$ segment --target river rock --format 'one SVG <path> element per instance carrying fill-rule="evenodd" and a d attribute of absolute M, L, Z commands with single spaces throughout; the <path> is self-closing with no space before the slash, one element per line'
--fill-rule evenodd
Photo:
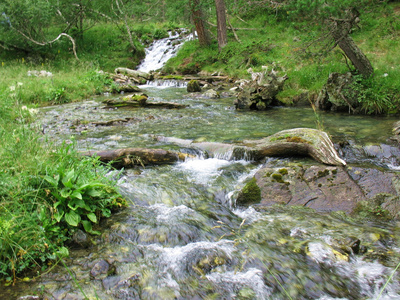
<path fill-rule="evenodd" d="M 89 235 L 85 232 L 79 229 L 72 235 L 71 240 L 71 246 L 75 248 L 86 248 L 90 247 L 93 243 L 92 244 L 92 240 Z"/>
<path fill-rule="evenodd" d="M 274 161 L 267 164 L 256 173 L 254 177 L 241 192 L 238 198 L 237 205 L 241 206 L 256 203 L 263 206 L 269 206 L 274 204 L 297 205 L 308 207 L 324 212 L 341 211 L 352 213 L 361 201 L 372 201 L 378 196 L 383 194 L 388 196 L 380 204 L 387 209 L 391 209 L 390 214 L 395 217 L 398 213 L 392 199 L 400 197 L 400 174 L 394 172 L 381 170 L 377 168 L 345 167 L 293 163 L 281 161 Z"/>
<path fill-rule="evenodd" d="M 106 277 L 109 272 L 110 268 L 110 265 L 105 260 L 101 259 L 94 263 L 94 265 L 91 270 L 90 272 L 90 276 L 93 278 L 97 279 Z"/>
<path fill-rule="evenodd" d="M 187 92 L 201 92 L 201 88 L 198 80 L 190 80 L 187 85 Z"/>
<path fill-rule="evenodd" d="M 210 89 L 206 91 L 206 92 L 202 95 L 207 98 L 216 99 L 220 98 L 220 94 L 216 91 L 214 89 Z"/>
<path fill-rule="evenodd" d="M 108 99 L 107 99 L 102 102 L 108 105 L 106 106 L 121 107 L 142 107 L 146 105 L 146 100 L 147 102 L 148 97 L 146 94 L 142 93 L 140 94 L 136 94 L 128 95 L 124 97 L 121 99 L 120 98 Z"/>

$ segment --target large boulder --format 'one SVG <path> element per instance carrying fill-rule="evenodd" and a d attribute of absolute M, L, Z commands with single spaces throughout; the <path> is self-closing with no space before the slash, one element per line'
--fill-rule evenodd
<path fill-rule="evenodd" d="M 259 170 L 240 193 L 236 204 L 243 207 L 252 204 L 267 206 L 279 204 L 303 206 L 315 209 L 322 212 L 343 211 L 350 213 L 357 211 L 363 206 L 374 207 L 367 204 L 372 202 L 375 207 L 380 207 L 385 210 L 393 217 L 399 217 L 400 207 L 399 203 L 400 189 L 400 173 L 372 167 L 344 167 L 317 165 L 309 163 L 294 163 L 286 161 L 275 160 L 266 164 L 263 168 Z"/>
<path fill-rule="evenodd" d="M 247 71 L 252 75 L 252 80 L 241 84 L 239 94 L 238 92 L 237 98 L 234 102 L 236 109 L 264 110 L 273 105 L 279 105 L 280 103 L 276 98 L 277 94 L 283 90 L 284 83 L 288 78 L 286 75 L 282 76 L 278 76 L 277 72 L 272 69 L 269 73 L 267 67 L 264 67 L 262 72 L 254 72 L 251 68 Z"/>

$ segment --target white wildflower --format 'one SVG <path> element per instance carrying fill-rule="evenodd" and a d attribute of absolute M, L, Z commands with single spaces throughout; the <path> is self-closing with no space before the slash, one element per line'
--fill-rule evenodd
<path fill-rule="evenodd" d="M 28 110 L 27 105 L 26 107 L 25 105 L 21 107 L 21 110 Z"/>
<path fill-rule="evenodd" d="M 28 110 L 31 115 L 36 115 L 38 112 L 38 110 L 33 108 L 32 108 Z"/>
<path fill-rule="evenodd" d="M 15 91 L 16 87 L 15 86 L 11 86 L 9 87 L 11 91 Z"/>
<path fill-rule="evenodd" d="M 17 86 L 19 86 L 19 87 L 23 85 L 23 83 L 21 82 L 19 82 L 18 81 Z"/>

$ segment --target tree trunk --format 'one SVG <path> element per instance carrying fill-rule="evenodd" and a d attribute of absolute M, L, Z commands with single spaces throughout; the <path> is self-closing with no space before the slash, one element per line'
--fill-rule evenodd
<path fill-rule="evenodd" d="M 359 21 L 358 17 L 359 13 L 356 11 L 352 11 L 349 19 L 345 19 L 337 20 L 333 19 L 331 26 L 331 34 L 334 39 L 335 43 L 343 50 L 345 54 L 350 60 L 358 72 L 365 77 L 370 77 L 374 72 L 373 68 L 369 60 L 349 35 L 354 25 Z"/>
<path fill-rule="evenodd" d="M 226 17 L 226 9 L 225 5 L 224 0 L 215 0 L 216 9 L 217 21 L 217 35 L 219 50 L 221 50 L 227 43 L 227 38 Z"/>
<path fill-rule="evenodd" d="M 191 0 L 190 3 L 190 7 L 193 20 L 197 33 L 200 45 L 206 47 L 210 45 L 211 43 L 211 39 L 207 31 L 205 22 L 205 18 L 202 10 L 200 6 L 200 0 Z"/>

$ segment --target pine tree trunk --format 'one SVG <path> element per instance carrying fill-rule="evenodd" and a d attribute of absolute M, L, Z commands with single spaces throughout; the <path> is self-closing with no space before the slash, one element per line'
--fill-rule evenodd
<path fill-rule="evenodd" d="M 225 5 L 224 0 L 215 0 L 216 9 L 217 21 L 217 30 L 218 36 L 217 34 L 219 50 L 221 50 L 227 43 L 227 38 L 226 17 L 226 9 Z"/>
<path fill-rule="evenodd" d="M 195 26 L 199 41 L 200 45 L 203 46 L 208 47 L 211 43 L 211 39 L 207 31 L 205 22 L 205 18 L 200 6 L 200 0 L 191 0 L 190 4 L 193 21 Z"/>
<path fill-rule="evenodd" d="M 358 72 L 365 77 L 370 77 L 374 72 L 373 68 L 369 60 L 349 35 L 349 25 L 343 22 L 334 22 L 332 28 L 331 33 L 335 41 L 339 47 L 343 50 L 345 54 L 350 60 Z"/>

